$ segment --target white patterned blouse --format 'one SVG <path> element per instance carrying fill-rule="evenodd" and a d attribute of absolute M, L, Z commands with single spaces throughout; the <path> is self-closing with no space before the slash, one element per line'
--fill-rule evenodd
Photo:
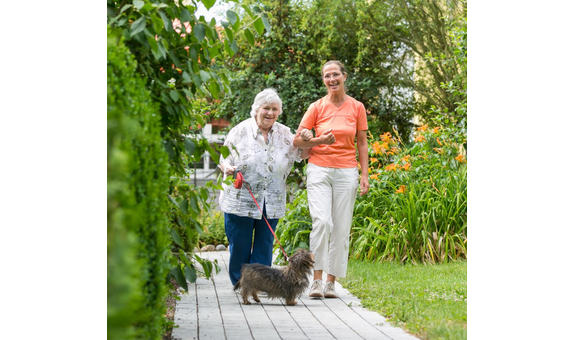
<path fill-rule="evenodd" d="M 290 128 L 282 124 L 275 122 L 269 132 L 267 144 L 257 125 L 256 120 L 252 117 L 242 122 L 230 130 L 224 143 L 230 150 L 230 155 L 226 158 L 220 155 L 220 164 L 226 162 L 241 171 L 245 182 L 248 182 L 261 210 L 265 206 L 268 219 L 279 219 L 285 215 L 286 203 L 286 180 L 293 166 L 294 161 L 301 162 L 301 149 L 293 147 L 294 134 L 291 133 Z M 221 211 L 239 216 L 261 219 L 262 215 L 245 186 L 237 190 L 233 185 L 223 184 L 223 189 L 220 193 L 219 202 Z"/>

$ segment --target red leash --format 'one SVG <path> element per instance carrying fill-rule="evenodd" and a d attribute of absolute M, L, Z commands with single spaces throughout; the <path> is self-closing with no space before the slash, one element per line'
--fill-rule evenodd
<path fill-rule="evenodd" d="M 290 259 L 289 258 L 286 253 L 282 247 L 280 242 L 274 231 L 264 215 L 262 210 L 256 200 L 251 190 L 251 185 L 248 184 L 250 183 L 244 182 L 244 181 L 242 173 L 238 170 L 234 177 L 237 180 L 234 182 L 234 186 L 236 189 L 240 189 L 244 183 L 247 190 L 248 190 L 254 201 L 256 205 L 262 214 L 262 216 L 267 224 L 271 232 L 275 238 L 278 244 L 284 255 L 286 260 Z"/>

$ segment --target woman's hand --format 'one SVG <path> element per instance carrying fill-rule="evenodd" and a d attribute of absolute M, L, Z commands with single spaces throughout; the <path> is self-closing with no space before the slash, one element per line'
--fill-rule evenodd
<path fill-rule="evenodd" d="M 320 144 L 328 144 L 328 145 L 332 144 L 336 142 L 336 139 L 332 132 L 331 133 L 332 129 L 327 129 L 329 130 L 325 130 L 319 138 L 322 143 Z"/>
<path fill-rule="evenodd" d="M 313 136 L 312 132 L 309 130 L 304 128 L 304 129 L 301 130 L 300 134 L 303 141 L 309 141 Z"/>
<path fill-rule="evenodd" d="M 237 168 L 236 166 L 232 166 L 228 163 L 223 163 L 221 164 L 220 165 L 220 170 L 221 168 L 224 175 L 225 176 L 232 176 Z"/>
<path fill-rule="evenodd" d="M 370 186 L 369 182 L 367 177 L 362 176 L 360 182 L 360 186 L 361 190 L 360 192 L 360 196 L 362 196 L 368 193 Z"/>

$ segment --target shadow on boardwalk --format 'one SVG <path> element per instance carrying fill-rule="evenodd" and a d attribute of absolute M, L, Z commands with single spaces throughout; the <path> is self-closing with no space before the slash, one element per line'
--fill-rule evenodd
<path fill-rule="evenodd" d="M 213 260 L 217 259 L 221 269 L 220 273 L 214 275 L 213 280 L 198 278 L 195 284 L 189 284 L 189 293 L 180 293 L 181 300 L 177 302 L 174 320 L 175 326 L 172 332 L 172 340 L 236 339 L 240 340 L 251 339 L 261 340 L 282 339 L 322 339 L 350 339 L 415 340 L 419 339 L 398 328 L 392 326 L 380 315 L 360 307 L 360 301 L 337 283 L 336 288 L 340 298 L 332 299 L 318 299 L 307 297 L 308 290 L 297 300 L 297 306 L 286 306 L 284 300 L 261 298 L 260 304 L 242 305 L 240 296 L 234 293 L 228 274 L 229 251 L 198 253 L 201 257 Z"/>

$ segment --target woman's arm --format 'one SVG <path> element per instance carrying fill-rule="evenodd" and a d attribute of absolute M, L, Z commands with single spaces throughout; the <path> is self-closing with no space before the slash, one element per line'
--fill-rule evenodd
<path fill-rule="evenodd" d="M 302 140 L 307 141 L 309 141 L 313 136 L 313 134 L 307 129 L 303 129 L 299 128 L 294 137 L 294 140 L 292 140 L 292 145 L 296 138 L 301 136 Z M 303 161 L 303 159 L 308 159 L 311 153 L 311 148 L 297 148 L 303 151 L 302 152 L 300 156 L 300 157 Z M 295 144 L 294 147 L 296 147 Z"/>
<path fill-rule="evenodd" d="M 321 136 L 317 137 L 313 137 L 306 141 L 301 137 L 301 132 L 304 128 L 300 126 L 293 141 L 293 146 L 301 148 L 311 148 L 318 145 L 327 144 L 329 145 L 335 143 L 336 139 L 332 132 L 331 134 L 332 129 L 329 129 L 323 132 Z"/>
<path fill-rule="evenodd" d="M 230 164 L 235 163 L 234 153 L 238 153 L 233 146 L 238 143 L 237 136 L 237 127 L 235 127 L 230 130 L 224 142 L 224 146 L 228 147 L 229 151 L 229 154 L 227 158 L 224 158 L 223 155 L 220 155 L 220 162 L 218 166 L 224 175 L 224 176 L 231 176 L 238 167 Z"/>
<path fill-rule="evenodd" d="M 360 186 L 361 190 L 360 195 L 366 195 L 370 187 L 368 176 L 368 151 L 367 134 L 367 130 L 358 130 L 357 133 L 357 145 L 359 156 L 359 160 L 361 168 L 361 173 Z"/>

